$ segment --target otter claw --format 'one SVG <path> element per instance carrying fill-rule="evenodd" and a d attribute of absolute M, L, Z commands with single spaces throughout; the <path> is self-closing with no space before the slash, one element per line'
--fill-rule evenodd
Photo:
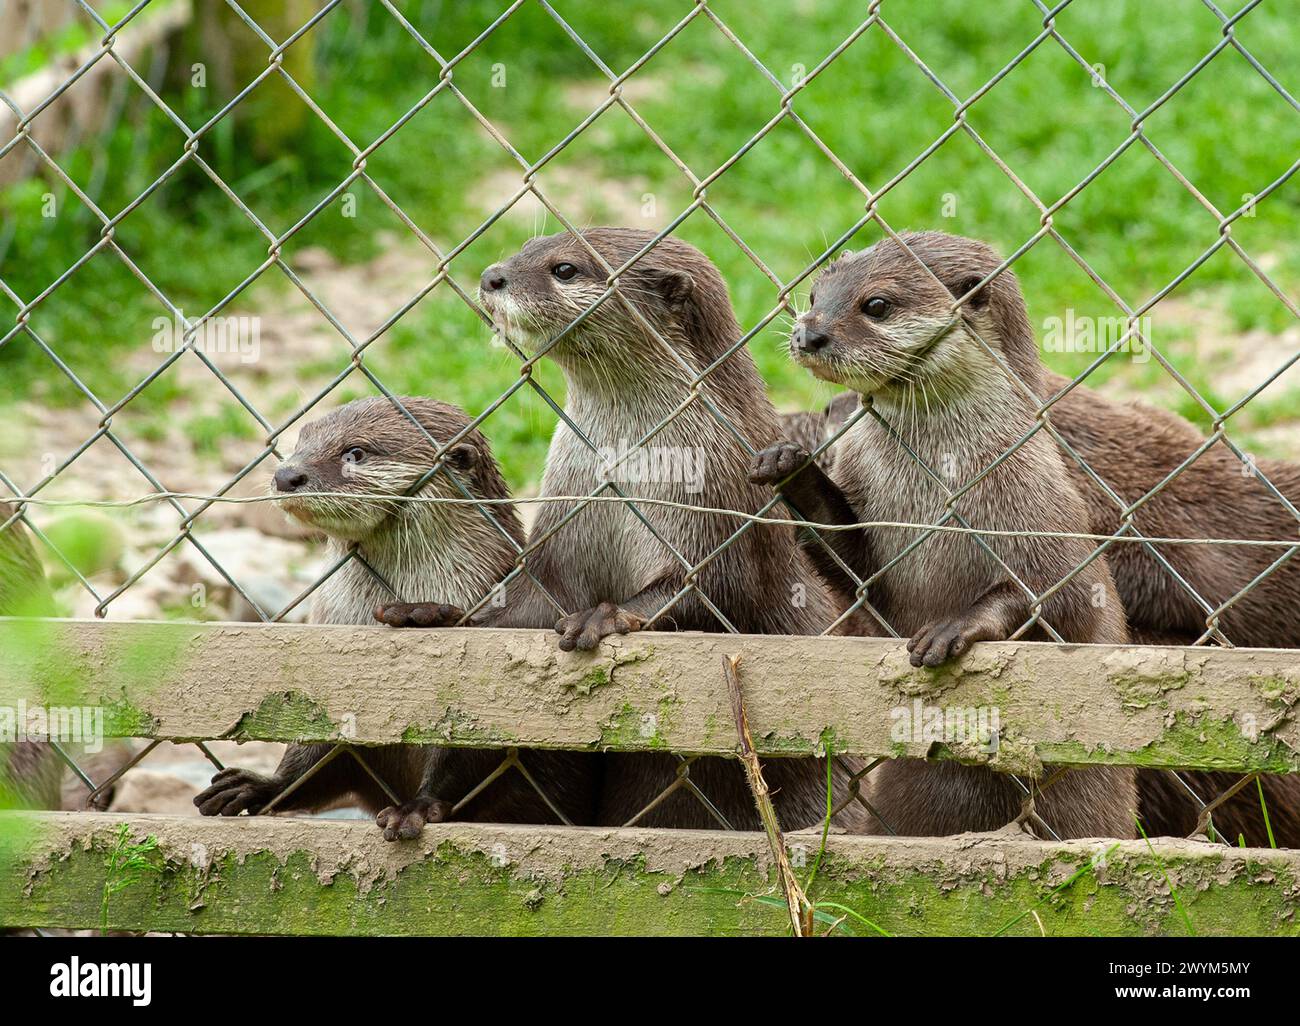
<path fill-rule="evenodd" d="M 415 799 L 397 806 L 390 806 L 380 811 L 376 816 L 376 823 L 383 832 L 386 841 L 409 840 L 419 836 L 425 824 L 444 822 L 450 815 L 453 806 L 447 801 L 427 797 Z"/>
<path fill-rule="evenodd" d="M 246 770 L 230 767 L 214 775 L 208 788 L 196 795 L 193 802 L 203 816 L 234 816 L 246 810 L 252 815 L 257 815 L 286 785 L 273 777 L 268 777 Z"/>
<path fill-rule="evenodd" d="M 789 477 L 812 460 L 811 454 L 808 450 L 794 442 L 783 441 L 774 444 L 758 452 L 753 459 L 748 479 L 753 483 L 773 485 Z"/>
<path fill-rule="evenodd" d="M 973 642 L 982 638 L 978 625 L 969 618 L 959 618 L 951 620 L 932 622 L 921 629 L 907 643 L 910 664 L 915 667 L 936 667 L 965 653 Z"/>
<path fill-rule="evenodd" d="M 404 627 L 428 628 L 453 626 L 459 623 L 466 613 L 457 606 L 443 603 L 390 603 L 377 606 L 374 613 L 375 620 L 390 626 L 399 628 Z"/>
<path fill-rule="evenodd" d="M 639 616 L 611 602 L 604 602 L 594 608 L 563 617 L 557 623 L 555 629 L 561 636 L 558 647 L 565 651 L 594 649 L 603 638 L 613 634 L 624 634 L 642 629 L 645 621 Z"/>

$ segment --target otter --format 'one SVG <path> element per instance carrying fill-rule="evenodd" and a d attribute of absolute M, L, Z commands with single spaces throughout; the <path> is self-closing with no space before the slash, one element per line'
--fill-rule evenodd
<path fill-rule="evenodd" d="M 18 741 L 0 745 L 0 807 L 11 806 L 41 809 L 60 809 L 64 766 L 53 746 L 45 742 Z M 16 519 L 0 530 L 0 616 L 53 616 L 54 600 L 32 542 L 22 522 Z M 12 505 L 0 501 L 0 525 L 5 524 L 16 512 Z"/>
<path fill-rule="evenodd" d="M 1011 272 L 1004 272 L 1006 301 L 988 306 L 983 339 L 994 347 L 1021 354 L 1021 363 L 1010 365 L 1044 404 L 1056 398 L 1048 413 L 1057 431 L 1119 498 L 1114 500 L 1071 456 L 1065 459 L 1067 470 L 1088 506 L 1091 533 L 1117 534 L 1123 525 L 1121 504 L 1133 504 L 1160 488 L 1133 513 L 1132 523 L 1144 536 L 1289 541 L 1295 537 L 1298 519 L 1263 481 L 1267 478 L 1292 505 L 1300 507 L 1300 462 L 1262 459 L 1249 468 L 1224 445 L 1213 446 L 1166 482 L 1206 441 L 1196 427 L 1176 414 L 1137 402 L 1114 401 L 1043 368 L 1023 298 Z M 1254 546 L 1155 546 L 1174 572 L 1161 565 L 1144 544 L 1127 543 L 1111 546 L 1106 556 L 1132 627 L 1201 638 L 1209 628 L 1209 616 L 1188 586 L 1214 610 L 1240 593 L 1284 555 L 1286 549 Z M 1287 559 L 1218 614 L 1217 627 L 1229 643 L 1247 647 L 1300 647 L 1300 558 Z M 992 271 L 1000 262 L 984 243 L 938 232 L 916 232 L 900 236 L 932 273 L 956 286 L 978 284 L 977 270 Z M 864 287 L 874 273 L 865 253 L 833 262 L 815 282 L 808 317 L 819 323 L 831 306 Z M 897 287 L 903 292 L 933 279 L 915 263 L 898 269 Z M 845 346 L 865 337 L 848 322 L 839 322 Z"/>
<path fill-rule="evenodd" d="M 567 383 L 567 402 L 548 454 L 541 490 L 543 496 L 591 495 L 609 481 L 627 495 L 753 513 L 770 501 L 770 491 L 746 480 L 752 449 L 768 446 L 780 435 L 780 421 L 746 348 L 730 353 L 742 336 L 723 277 L 703 253 L 683 241 L 629 228 L 591 228 L 576 237 L 566 233 L 530 240 L 517 255 L 484 271 L 479 298 L 501 333 L 533 355 L 544 353 L 562 367 Z M 561 650 L 590 650 L 608 635 L 644 629 L 816 635 L 836 621 L 836 608 L 788 527 L 743 527 L 734 518 L 657 505 L 551 502 L 543 504 L 531 537 L 545 540 L 529 555 L 528 566 L 541 587 L 521 575 L 511 582 L 503 605 L 477 613 L 471 625 L 555 628 Z M 610 754 L 597 822 L 657 826 L 760 828 L 760 823 L 741 769 L 734 760 L 698 759 L 689 767 L 690 781 L 709 797 L 718 816 L 682 787 L 649 809 L 657 795 L 677 780 L 681 762 L 670 755 Z M 826 765 L 810 759 L 777 759 L 765 768 L 784 825 L 803 828 L 823 818 L 826 804 Z M 455 624 L 459 611 L 418 604 L 386 607 L 380 619 L 395 626 Z M 638 473 L 610 465 L 609 455 L 623 453 L 644 439 L 658 459 L 641 461 Z M 604 302 L 609 268 L 636 259 Z M 865 814 L 854 802 L 839 821 L 851 830 Z M 842 786 L 848 779 L 837 764 L 834 771 Z"/>
<path fill-rule="evenodd" d="M 1133 514 L 1133 524 L 1147 537 L 1240 537 L 1269 540 L 1287 539 L 1297 524 L 1287 508 L 1224 446 L 1213 447 L 1166 483 L 1166 479 L 1205 442 L 1194 425 L 1169 412 L 1135 402 L 1116 402 L 1080 385 L 1066 391 L 1069 380 L 1042 367 L 1020 289 L 1008 271 L 1005 303 L 988 306 L 988 319 L 977 328 L 985 341 L 1021 354 L 1031 373 L 1020 377 L 1043 401 L 1062 395 L 1051 408 L 1051 423 L 1123 503 L 1132 503 L 1161 488 Z M 1194 645 L 1206 630 L 1206 613 L 1199 603 L 1143 545 L 1123 542 L 1105 554 L 1136 643 Z M 1229 640 L 1249 646 L 1294 647 L 1300 644 L 1300 561 L 1293 559 L 1282 564 L 1224 611 L 1218 623 Z M 1237 593 L 1270 566 L 1283 550 L 1248 547 L 1164 546 L 1159 553 L 1185 582 L 1214 607 Z M 926 231 L 901 236 L 925 265 L 944 283 L 968 291 L 1001 262 L 982 242 Z M 1141 771 L 1138 780 L 1142 817 L 1149 833 L 1184 835 L 1194 829 L 1200 808 L 1183 784 L 1162 771 Z M 1300 777 L 1281 775 L 1262 778 L 1275 838 L 1287 846 L 1300 846 Z M 863 256 L 838 261 L 813 285 L 811 317 L 827 312 L 846 295 L 865 290 L 874 272 Z M 1116 534 L 1121 528 L 1121 507 L 1073 457 L 1066 455 L 1066 470 L 1087 504 L 1090 534 Z M 1234 842 L 1239 834 L 1252 843 L 1268 843 L 1256 790 L 1251 786 L 1214 812 L 1221 833 Z M 842 392 L 804 431 L 785 458 L 790 465 L 809 439 L 826 440 L 849 419 L 858 396 Z M 1264 459 L 1256 466 L 1293 504 L 1300 503 L 1300 464 Z M 1232 774 L 1188 772 L 1182 778 L 1205 799 L 1221 793 L 1240 778 Z M 819 560 L 817 566 L 840 591 L 852 592 L 855 584 L 832 562 Z M 830 494 L 819 507 L 827 522 L 850 523 L 846 507 Z M 906 290 L 915 279 L 933 279 L 913 261 L 898 269 L 900 287 Z M 847 345 L 864 338 L 850 319 L 837 322 Z M 820 461 L 832 477 L 838 446 L 833 446 Z"/>
<path fill-rule="evenodd" d="M 471 422 L 461 409 L 431 399 L 407 396 L 398 400 L 414 421 L 386 396 L 356 400 L 303 427 L 295 452 L 274 472 L 274 487 L 287 513 L 327 534 L 330 554 L 339 559 L 355 544 L 359 552 L 322 583 L 313 597 L 311 623 L 370 624 L 377 606 L 391 599 L 437 594 L 467 606 L 489 594 L 514 565 L 523 530 L 516 509 L 508 502 L 482 506 L 382 500 L 373 496 L 404 494 L 418 485 L 438 459 L 438 446 L 464 432 Z M 349 796 L 371 812 L 388 840 L 416 837 L 426 823 L 449 819 L 454 803 L 489 776 L 503 758 L 501 752 L 387 744 L 356 750 L 376 774 L 407 799 L 394 807 L 374 779 L 346 753 L 333 758 L 275 806 L 283 810 L 318 810 L 343 803 Z M 273 776 L 235 768 L 221 770 L 194 800 L 203 815 L 257 813 L 335 748 L 324 743 L 290 745 Z M 572 824 L 592 822 L 599 768 L 592 754 L 528 751 L 521 757 Z M 500 822 L 555 822 L 555 813 L 520 775 L 511 772 L 499 778 L 461 810 L 456 818 Z M 443 455 L 442 462 L 473 498 L 494 500 L 510 496 L 486 439 L 473 429 Z M 418 489 L 421 496 L 465 497 L 451 477 L 440 469 Z M 311 497 L 309 492 L 346 492 L 348 497 Z"/>
<path fill-rule="evenodd" d="M 979 286 L 999 262 L 991 250 L 972 249 L 961 258 L 934 262 L 941 282 L 918 280 L 907 253 L 891 240 L 831 265 L 816 282 L 812 310 L 798 318 L 791 341 L 791 355 L 814 374 L 868 397 L 891 430 L 869 415 L 856 420 L 837 443 L 834 484 L 797 443 L 779 442 L 756 456 L 751 479 L 782 487 L 804 511 L 835 523 L 875 520 L 962 525 L 995 530 L 1085 532 L 1089 511 L 1054 442 L 1041 431 L 1020 442 L 1034 425 L 1038 405 L 1016 388 L 968 331 L 968 320 L 984 338 L 993 319 L 1015 319 L 1019 294 L 1009 272 Z M 895 629 L 904 632 L 912 665 L 934 668 L 962 654 L 976 641 L 1022 637 L 1078 643 L 1123 643 L 1129 639 L 1124 610 L 1104 559 L 1094 557 L 1092 544 L 1071 539 L 977 538 L 966 534 L 893 529 L 832 536 L 844 562 L 863 580 L 880 571 L 868 594 L 873 605 Z M 872 774 L 873 802 L 896 833 L 939 834 L 1001 827 L 1016 816 L 1023 802 L 1015 781 L 982 767 L 893 759 Z M 1090 768 L 1065 772 L 1036 797 L 1035 811 L 1057 837 L 1134 836 L 1135 775 L 1128 769 Z M 1005 360 L 1032 383 L 1041 372 L 1034 349 L 1017 337 L 995 340 Z M 907 241 L 932 257 L 938 238 L 912 236 Z M 969 294 L 962 319 L 950 316 L 953 297 Z M 1029 594 L 1043 597 L 1037 610 Z"/>

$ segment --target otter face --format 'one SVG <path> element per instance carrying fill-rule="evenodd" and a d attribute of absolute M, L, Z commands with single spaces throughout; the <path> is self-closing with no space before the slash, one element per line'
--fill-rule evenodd
<path fill-rule="evenodd" d="M 590 308 L 607 293 L 609 273 L 591 254 L 588 245 L 614 270 L 622 266 L 655 237 L 652 232 L 618 228 L 591 228 L 581 233 L 587 245 L 567 233 L 532 239 L 514 256 L 485 270 L 481 278 L 478 297 L 499 330 L 534 354 L 556 340 L 547 352 L 562 363 L 577 364 L 600 357 L 608 368 L 609 357 L 622 354 L 630 358 L 645 350 L 648 334 L 628 306 L 634 303 L 641 315 L 667 337 L 675 334 L 676 322 L 691 295 L 695 282 L 688 268 L 705 259 L 693 247 L 672 238 L 664 239 L 619 277 L 620 289 L 594 309 Z M 587 314 L 579 324 L 569 328 L 583 314 Z"/>
<path fill-rule="evenodd" d="M 859 254 L 846 256 L 829 265 L 815 281 L 810 297 L 810 309 L 797 318 L 790 342 L 791 357 L 818 377 L 845 385 L 865 395 L 907 397 L 917 392 L 938 397 L 968 389 L 995 362 L 966 326 L 969 319 L 981 339 L 995 350 L 1003 346 L 1002 322 L 990 304 L 1009 288 L 1024 311 L 1015 282 L 1008 271 L 981 288 L 961 306 L 967 320 L 953 311 L 954 301 L 975 289 L 998 265 L 998 257 L 984 244 L 939 233 L 912 233 L 901 236 L 925 267 L 890 238 Z"/>
<path fill-rule="evenodd" d="M 566 234 L 530 240 L 514 257 L 488 268 L 480 279 L 479 298 L 498 329 L 533 353 L 538 351 L 600 298 L 605 292 L 607 275 L 576 240 Z M 579 342 L 575 337 L 561 340 L 556 347 Z M 580 329 L 575 329 L 571 336 L 586 334 Z"/>
<path fill-rule="evenodd" d="M 376 496 L 405 494 L 434 465 L 438 450 L 386 397 L 356 400 L 302 427 L 297 447 L 273 474 L 273 493 L 285 497 L 280 504 L 286 513 L 340 540 L 363 542 L 411 510 L 413 504 L 381 499 Z M 402 398 L 401 402 L 436 439 L 451 437 L 469 422 L 460 410 L 424 399 Z M 466 439 L 447 453 L 446 461 L 457 474 L 472 474 L 481 454 L 475 444 Z M 459 494 L 444 473 L 435 474 L 420 494 Z M 329 496 L 311 496 L 313 492 L 343 493 Z"/>

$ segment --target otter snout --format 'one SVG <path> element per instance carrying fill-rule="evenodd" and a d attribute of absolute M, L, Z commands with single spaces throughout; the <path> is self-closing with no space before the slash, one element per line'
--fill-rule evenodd
<path fill-rule="evenodd" d="M 304 486 L 308 480 L 308 474 L 300 468 L 289 465 L 283 465 L 276 470 L 273 480 L 277 490 L 283 493 L 295 492 Z"/>
<path fill-rule="evenodd" d="M 816 352 L 824 348 L 830 342 L 830 336 L 813 323 L 800 321 L 795 324 L 791 339 L 791 345 L 796 354 L 807 354 Z"/>
<path fill-rule="evenodd" d="M 484 293 L 488 293 L 500 291 L 506 287 L 506 279 L 503 268 L 500 264 L 491 266 L 484 271 L 480 280 L 480 290 Z"/>

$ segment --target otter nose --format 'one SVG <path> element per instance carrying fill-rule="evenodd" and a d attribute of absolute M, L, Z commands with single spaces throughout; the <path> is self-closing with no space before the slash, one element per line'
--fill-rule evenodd
<path fill-rule="evenodd" d="M 794 334 L 794 341 L 796 349 L 806 352 L 814 352 L 824 348 L 829 341 L 829 336 L 817 327 L 806 324 L 797 324 Z"/>
<path fill-rule="evenodd" d="M 506 281 L 502 268 L 497 264 L 488 268 L 483 274 L 480 281 L 480 288 L 485 292 L 499 291 L 505 287 Z"/>
<path fill-rule="evenodd" d="M 273 479 L 277 490 L 281 492 L 294 492 L 307 483 L 307 474 L 298 468 L 289 466 L 281 466 L 275 473 Z"/>

